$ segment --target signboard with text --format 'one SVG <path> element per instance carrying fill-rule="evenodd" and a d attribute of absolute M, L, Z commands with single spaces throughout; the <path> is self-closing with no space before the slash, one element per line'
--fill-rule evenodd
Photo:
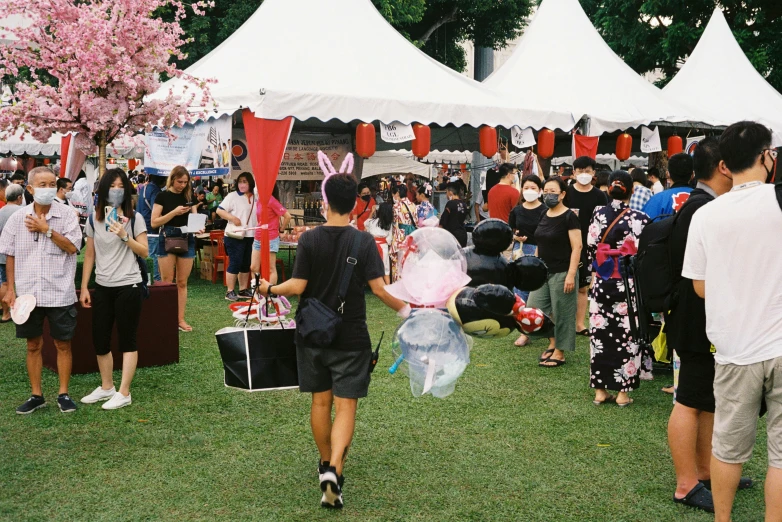
<path fill-rule="evenodd" d="M 278 176 L 278 181 L 291 180 L 323 180 L 323 173 L 318 163 L 317 154 L 319 149 L 328 155 L 335 169 L 339 170 L 342 162 L 346 156 L 352 149 L 350 135 L 311 134 L 292 133 L 286 148 Z M 252 167 L 247 149 L 244 129 L 235 129 L 234 134 L 233 157 L 233 176 L 237 175 L 241 172 L 252 172 Z"/>
<path fill-rule="evenodd" d="M 180 165 L 188 169 L 192 176 L 224 176 L 230 173 L 232 142 L 232 123 L 229 114 L 217 119 L 212 119 L 170 129 L 169 131 L 156 130 L 145 135 L 145 147 L 144 168 L 146 173 L 154 175 L 167 176 L 174 167 Z"/>

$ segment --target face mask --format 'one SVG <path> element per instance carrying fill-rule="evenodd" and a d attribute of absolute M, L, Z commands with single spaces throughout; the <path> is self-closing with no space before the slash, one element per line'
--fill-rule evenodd
<path fill-rule="evenodd" d="M 559 194 L 544 194 L 543 199 L 544 204 L 549 208 L 555 208 L 559 203 Z"/>
<path fill-rule="evenodd" d="M 526 202 L 533 202 L 539 199 L 540 198 L 540 194 L 538 191 L 534 190 L 524 190 L 522 194 Z"/>
<path fill-rule="evenodd" d="M 109 204 L 116 208 L 121 206 L 125 198 L 125 190 L 117 188 L 111 188 L 109 190 L 107 199 Z"/>
<path fill-rule="evenodd" d="M 361 198 L 361 200 L 365 202 L 369 202 L 371 198 L 371 195 L 363 195 L 359 197 Z"/>
<path fill-rule="evenodd" d="M 35 203 L 43 206 L 47 206 L 51 205 L 54 200 L 56 196 L 57 188 L 35 188 L 33 196 Z"/>
<path fill-rule="evenodd" d="M 576 180 L 582 185 L 587 185 L 591 184 L 592 179 L 592 175 L 584 173 L 585 174 L 579 174 L 576 176 Z"/>
<path fill-rule="evenodd" d="M 764 151 L 763 160 L 763 166 L 767 173 L 767 182 L 770 182 L 774 169 L 775 161 L 772 157 L 772 165 L 771 169 L 767 168 L 766 165 L 765 157 L 765 153 Z"/>
<path fill-rule="evenodd" d="M 66 200 L 68 200 L 72 199 L 74 193 L 73 192 L 69 192 L 65 194 Z"/>

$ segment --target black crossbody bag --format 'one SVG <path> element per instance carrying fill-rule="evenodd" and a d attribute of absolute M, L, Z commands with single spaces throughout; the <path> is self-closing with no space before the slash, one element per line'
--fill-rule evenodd
<path fill-rule="evenodd" d="M 336 312 L 316 298 L 311 297 L 304 300 L 298 308 L 296 318 L 296 325 L 298 333 L 310 347 L 325 348 L 331 345 L 334 341 L 342 324 L 342 315 L 344 310 L 345 298 L 354 269 L 357 263 L 358 252 L 360 244 L 358 231 L 353 229 L 349 256 L 343 269 L 338 291 L 339 307 Z"/>

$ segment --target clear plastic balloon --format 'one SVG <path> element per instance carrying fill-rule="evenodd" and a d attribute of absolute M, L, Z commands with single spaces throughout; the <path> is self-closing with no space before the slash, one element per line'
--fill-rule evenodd
<path fill-rule="evenodd" d="M 459 244 L 451 233 L 442 228 L 419 228 L 405 238 L 398 255 L 398 268 L 400 272 L 400 280 L 386 288 L 390 294 L 402 300 L 416 305 L 442 307 L 450 296 L 458 289 L 468 284 L 471 279 L 467 275 L 467 262 Z"/>
<path fill-rule="evenodd" d="M 443 398 L 454 392 L 456 382 L 469 364 L 469 354 L 472 342 L 459 325 L 444 311 L 433 309 L 417 309 L 402 323 L 395 333 L 391 349 L 397 361 L 390 370 L 393 374 L 399 366 L 408 374 L 412 395 L 418 397 L 430 392 L 434 397 Z"/>

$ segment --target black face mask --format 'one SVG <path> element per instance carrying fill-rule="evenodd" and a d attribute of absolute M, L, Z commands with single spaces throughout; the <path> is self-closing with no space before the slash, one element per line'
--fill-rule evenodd
<path fill-rule="evenodd" d="M 362 200 L 365 202 L 369 202 L 371 198 L 371 195 L 364 195 L 360 196 L 361 199 Z"/>

